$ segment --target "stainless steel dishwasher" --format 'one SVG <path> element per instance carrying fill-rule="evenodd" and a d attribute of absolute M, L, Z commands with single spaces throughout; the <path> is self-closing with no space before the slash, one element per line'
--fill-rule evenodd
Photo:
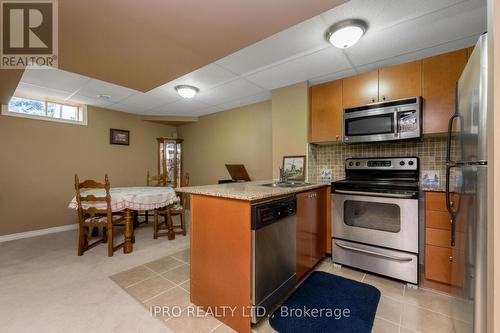
<path fill-rule="evenodd" d="M 252 242 L 252 304 L 255 308 L 252 312 L 252 323 L 256 323 L 259 319 L 263 317 L 295 287 L 296 281 L 296 200 L 294 196 L 265 202 L 252 205 L 251 216 Z"/>

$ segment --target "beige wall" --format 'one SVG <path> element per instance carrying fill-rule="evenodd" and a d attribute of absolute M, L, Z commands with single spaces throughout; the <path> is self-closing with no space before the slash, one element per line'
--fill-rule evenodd
<path fill-rule="evenodd" d="M 196 123 L 183 125 L 178 127 L 179 136 L 184 139 L 183 147 L 184 153 L 184 170 L 190 173 L 190 179 L 191 185 L 215 184 L 219 179 L 231 179 L 224 164 L 244 164 L 252 180 L 270 179 L 272 177 L 271 170 L 272 161 L 271 142 L 271 102 L 268 101 L 204 116 Z"/>
<path fill-rule="evenodd" d="M 156 172 L 157 166 L 156 137 L 170 135 L 175 131 L 175 127 L 142 121 L 138 116 L 98 108 L 88 107 L 88 126 L 73 125 L 8 116 L 0 116 L 0 235 L 34 230 L 76 223 L 76 213 L 66 207 L 74 194 L 74 173 L 78 174 L 81 180 L 88 178 L 103 180 L 104 174 L 108 172 L 112 186 L 145 185 L 147 169 Z M 109 128 L 130 129 L 130 146 L 109 145 Z"/>
<path fill-rule="evenodd" d="M 279 178 L 279 169 L 282 165 L 283 156 L 298 155 L 307 155 L 308 112 L 309 104 L 309 91 L 307 82 L 303 82 L 297 84 L 277 89 L 272 91 L 272 162 L 273 178 Z"/>

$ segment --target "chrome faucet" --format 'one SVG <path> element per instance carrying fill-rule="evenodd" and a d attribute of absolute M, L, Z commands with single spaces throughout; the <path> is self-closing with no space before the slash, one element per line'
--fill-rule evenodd
<path fill-rule="evenodd" d="M 288 181 L 288 175 L 284 169 L 285 168 L 280 167 L 279 170 L 279 183 L 287 183 Z"/>

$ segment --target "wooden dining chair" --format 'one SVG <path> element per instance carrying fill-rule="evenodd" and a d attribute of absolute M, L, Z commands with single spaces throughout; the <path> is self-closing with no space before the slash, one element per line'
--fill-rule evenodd
<path fill-rule="evenodd" d="M 151 176 L 149 171 L 147 171 L 147 175 L 146 186 L 167 186 L 167 179 L 165 175 L 161 175 Z M 139 217 L 144 217 L 144 221 L 142 222 L 137 221 L 139 225 L 142 224 L 148 224 L 150 212 L 149 211 L 145 211 L 143 212 L 136 212 L 138 218 Z M 150 215 L 154 215 L 154 213 Z"/>
<path fill-rule="evenodd" d="M 77 175 L 75 173 L 75 181 L 76 199 L 78 207 L 79 229 L 79 236 L 78 255 L 82 256 L 84 252 L 92 248 L 100 243 L 108 243 L 108 256 L 113 256 L 114 251 L 122 247 L 124 243 L 114 246 L 113 237 L 113 226 L 124 226 L 124 218 L 123 214 L 113 213 L 111 206 L 110 185 L 108 175 L 105 175 L 105 183 L 100 183 L 93 180 L 86 180 L 80 183 Z M 103 235 L 101 239 L 88 245 L 88 239 L 89 229 L 92 227 L 98 227 L 103 229 Z M 105 196 L 96 196 L 92 194 L 86 194 L 84 190 L 91 190 L 93 189 L 104 189 Z M 99 204 L 99 208 L 94 207 Z"/>
<path fill-rule="evenodd" d="M 168 236 L 168 239 L 171 240 L 175 238 L 175 232 L 179 233 L 185 236 L 186 234 L 186 215 L 187 193 L 178 193 L 180 201 L 172 206 L 157 209 L 155 210 L 154 221 L 154 225 L 153 238 L 156 239 L 160 236 Z M 181 183 L 181 187 L 189 186 L 189 174 L 185 173 L 182 178 Z M 180 224 L 176 225 L 173 224 L 173 216 L 179 216 L 180 220 Z M 164 227 L 160 223 L 160 217 L 164 217 Z M 165 229 L 168 231 L 165 233 L 160 233 L 161 229 Z"/>

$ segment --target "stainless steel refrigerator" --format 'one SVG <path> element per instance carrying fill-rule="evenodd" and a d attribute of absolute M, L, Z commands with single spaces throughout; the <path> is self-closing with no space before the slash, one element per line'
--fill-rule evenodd
<path fill-rule="evenodd" d="M 486 332 L 487 280 L 487 188 L 488 184 L 487 173 L 488 164 L 487 153 L 487 87 L 488 83 L 487 42 L 487 35 L 483 34 L 479 39 L 457 84 L 456 99 L 456 112 L 449 121 L 448 136 L 446 183 L 447 206 L 452 218 L 451 224 L 452 266 L 452 288 L 454 294 L 461 297 L 470 302 L 474 312 L 473 327 L 473 332 L 480 333 Z"/>

